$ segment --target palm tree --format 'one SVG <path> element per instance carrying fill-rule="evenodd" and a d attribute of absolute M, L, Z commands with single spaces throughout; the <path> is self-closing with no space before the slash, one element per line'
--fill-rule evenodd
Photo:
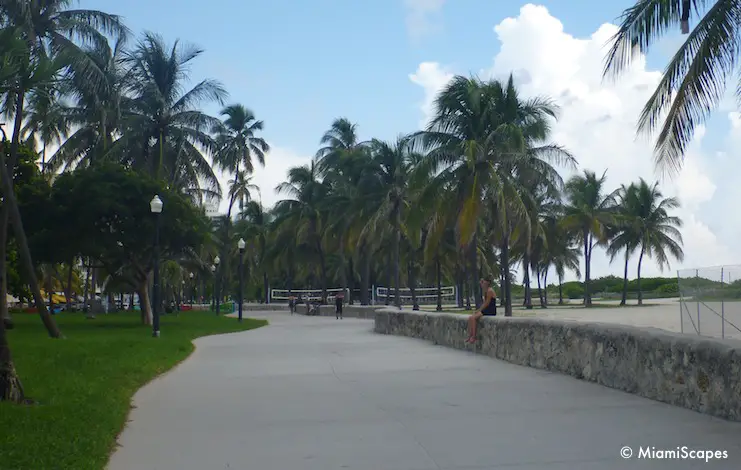
<path fill-rule="evenodd" d="M 626 70 L 639 53 L 647 53 L 655 42 L 679 24 L 683 32 L 689 35 L 669 62 L 656 89 L 644 107 L 638 123 L 639 132 L 650 132 L 661 126 L 655 148 L 656 165 L 661 169 L 673 173 L 680 169 L 687 146 L 693 138 L 696 126 L 702 123 L 724 95 L 727 80 L 734 71 L 741 45 L 741 18 L 738 14 L 739 3 L 735 0 L 693 1 L 687 0 L 669 0 L 657 1 L 637 0 L 635 5 L 623 11 L 621 24 L 607 57 L 604 75 L 617 75 Z M 689 18 L 695 14 L 701 17 L 690 34 Z"/>
<path fill-rule="evenodd" d="M 637 187 L 633 182 L 628 186 L 622 185 L 618 194 L 619 199 L 615 223 L 610 227 L 608 227 L 608 233 L 609 245 L 606 253 L 610 256 L 610 262 L 612 262 L 619 252 L 624 252 L 624 271 L 622 295 L 620 305 L 626 305 L 627 301 L 628 277 L 628 270 L 629 260 L 631 255 L 640 243 L 640 234 L 638 230 L 637 218 L 641 212 L 641 208 L 634 205 L 639 202 L 635 194 Z"/>
<path fill-rule="evenodd" d="M 430 173 L 437 174 L 438 185 L 450 184 L 457 189 L 460 206 L 456 225 L 460 246 L 465 247 L 469 266 L 471 292 L 478 291 L 478 247 L 477 238 L 481 208 L 485 201 L 495 208 L 495 227 L 489 228 L 501 232 L 500 246 L 502 270 L 505 274 L 503 291 L 505 302 L 505 315 L 511 315 L 511 281 L 509 273 L 510 244 L 513 222 L 528 212 L 518 192 L 517 174 L 525 172 L 538 173 L 544 178 L 554 178 L 558 175 L 551 163 L 573 164 L 573 157 L 557 145 L 543 144 L 550 135 L 550 120 L 556 117 L 556 106 L 549 100 L 542 97 L 521 100 L 511 75 L 506 83 L 495 80 L 484 82 L 476 78 L 455 77 L 436 99 L 436 113 L 427 130 L 417 135 L 429 151 L 426 164 Z M 481 302 L 481 294 L 475 296 L 477 307 Z"/>
<path fill-rule="evenodd" d="M 77 129 L 60 146 L 49 161 L 49 168 L 53 171 L 63 168 L 67 170 L 90 165 L 104 157 L 113 144 L 116 133 L 121 133 L 121 117 L 127 103 L 126 92 L 131 80 L 131 70 L 125 66 L 125 40 L 119 39 L 111 45 L 107 42 L 99 43 L 83 48 L 88 60 L 95 68 L 102 83 L 89 81 L 84 73 L 71 72 L 65 83 L 65 92 L 73 101 L 72 105 L 64 108 L 64 114 L 68 123 Z"/>
<path fill-rule="evenodd" d="M 564 216 L 562 223 L 566 229 L 576 234 L 582 244 L 585 269 L 585 280 L 584 305 L 588 307 L 592 305 L 590 288 L 591 274 L 591 258 L 593 248 L 598 244 L 605 244 L 608 240 L 608 228 L 614 223 L 617 191 L 605 194 L 606 171 L 600 178 L 593 172 L 586 169 L 582 175 L 574 175 L 566 184 L 565 189 L 567 204 L 564 209 Z"/>
<path fill-rule="evenodd" d="M 188 91 L 180 92 L 188 78 L 189 64 L 204 51 L 194 47 L 181 47 L 177 40 L 169 49 L 161 37 L 152 33 L 145 33 L 143 38 L 124 60 L 131 68 L 131 97 L 127 99 L 126 112 L 122 117 L 121 134 L 111 151 L 135 168 L 148 169 L 156 179 L 168 174 L 170 181 L 187 176 L 190 187 L 200 187 L 200 180 L 217 192 L 219 185 L 216 176 L 202 151 L 216 151 L 218 147 L 208 131 L 222 125 L 219 120 L 204 113 L 197 108 L 199 104 L 214 101 L 221 104 L 227 93 L 219 82 L 209 79 L 200 81 Z"/>
<path fill-rule="evenodd" d="M 400 249 L 402 234 L 407 232 L 407 228 L 404 223 L 411 205 L 411 186 L 410 181 L 421 158 L 418 154 L 414 153 L 412 143 L 408 136 L 402 136 L 392 143 L 375 140 L 370 144 L 375 176 L 378 180 L 377 191 L 367 197 L 378 204 L 376 211 L 368 221 L 367 229 L 372 233 L 381 233 L 386 227 L 390 227 L 391 234 L 394 280 L 394 303 L 397 308 L 401 308 L 400 287 L 401 279 L 400 275 L 401 269 Z"/>
<path fill-rule="evenodd" d="M 38 148 L 40 139 L 41 153 L 41 171 L 44 175 L 47 171 L 46 159 L 48 146 L 61 142 L 66 139 L 69 129 L 69 122 L 65 115 L 65 110 L 60 101 L 59 91 L 52 86 L 40 86 L 32 91 L 28 104 L 25 123 L 22 133 Z"/>
<path fill-rule="evenodd" d="M 315 159 L 308 165 L 291 168 L 288 173 L 288 181 L 277 186 L 276 190 L 289 198 L 281 200 L 276 204 L 276 209 L 285 213 L 282 219 L 284 223 L 290 223 L 295 231 L 297 242 L 308 244 L 318 258 L 319 263 L 322 294 L 322 302 L 326 304 L 327 294 L 327 279 L 326 256 L 322 243 L 322 234 L 324 233 L 325 217 L 323 202 L 328 193 L 329 185 L 320 180 L 319 172 Z"/>
<path fill-rule="evenodd" d="M 679 217 L 669 215 L 668 211 L 680 207 L 679 200 L 673 197 L 665 198 L 658 188 L 658 182 L 651 185 L 641 178 L 633 191 L 628 192 L 629 206 L 637 209 L 634 215 L 634 220 L 636 231 L 639 236 L 639 244 L 640 252 L 637 270 L 638 305 L 642 305 L 643 298 L 641 288 L 641 268 L 644 255 L 654 259 L 661 269 L 669 266 L 669 256 L 681 261 L 684 257 L 682 236 L 679 230 L 683 224 Z"/>
<path fill-rule="evenodd" d="M 216 151 L 214 157 L 214 162 L 223 169 L 235 175 L 235 183 L 239 182 L 240 176 L 244 179 L 245 174 L 250 175 L 254 172 L 253 157 L 264 167 L 265 162 L 265 155 L 270 148 L 266 141 L 256 135 L 263 130 L 264 125 L 263 121 L 257 120 L 253 112 L 240 104 L 233 104 L 223 109 L 221 115 L 226 117 L 223 122 L 219 122 L 214 130 L 216 134 Z M 231 217 L 232 207 L 239 193 L 231 193 L 226 217 Z"/>

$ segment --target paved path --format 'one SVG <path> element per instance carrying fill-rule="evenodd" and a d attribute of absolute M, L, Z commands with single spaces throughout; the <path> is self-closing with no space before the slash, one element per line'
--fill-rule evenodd
<path fill-rule="evenodd" d="M 206 470 L 229 469 L 272 470 L 503 470 L 722 469 L 741 468 L 741 424 L 731 423 L 577 380 L 407 338 L 375 335 L 368 320 L 291 316 L 279 312 L 252 314 L 269 318 L 272 325 L 254 331 L 199 339 L 195 354 L 178 368 L 139 391 L 135 399 L 132 421 L 120 438 L 121 447 L 112 457 L 109 470 Z M 674 449 L 678 446 L 729 451 L 729 460 L 709 464 L 699 461 L 624 460 L 618 455 L 624 445 Z"/>

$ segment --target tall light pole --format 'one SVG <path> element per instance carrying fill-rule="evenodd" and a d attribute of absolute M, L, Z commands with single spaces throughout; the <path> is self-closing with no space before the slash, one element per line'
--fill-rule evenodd
<path fill-rule="evenodd" d="M 153 252 L 154 258 L 153 302 L 153 337 L 160 337 L 159 301 L 159 285 L 160 281 L 159 264 L 159 255 L 160 217 L 163 207 L 163 203 L 159 196 L 155 195 L 150 202 L 150 209 L 155 217 L 155 233 L 154 248 Z"/>
<path fill-rule="evenodd" d="M 241 237 L 238 242 L 239 256 L 239 289 L 238 302 L 239 302 L 238 309 L 238 319 L 240 323 L 242 321 L 243 307 L 243 290 L 244 276 L 243 257 L 245 249 L 246 243 Z"/>
<path fill-rule="evenodd" d="M 211 270 L 213 276 L 212 287 L 213 287 L 212 296 L 211 308 L 215 308 L 216 299 L 215 278 L 216 266 L 212 263 Z"/>
<path fill-rule="evenodd" d="M 219 290 L 220 286 L 219 279 L 220 269 L 219 271 L 220 259 L 217 255 L 214 260 L 214 265 L 216 266 L 215 277 L 215 306 L 216 314 L 219 315 L 220 313 L 220 295 Z"/>
<path fill-rule="evenodd" d="M 190 302 L 191 308 L 192 310 L 194 299 L 194 293 L 195 289 L 194 278 L 194 273 L 190 271 L 189 275 L 191 291 Z"/>

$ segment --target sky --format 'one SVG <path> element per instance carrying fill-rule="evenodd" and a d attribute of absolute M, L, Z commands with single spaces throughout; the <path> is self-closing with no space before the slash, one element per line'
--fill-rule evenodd
<path fill-rule="evenodd" d="M 632 1 L 555 0 L 530 3 L 508 0 L 379 0 L 368 2 L 340 0 L 211 0 L 207 3 L 169 0 L 81 0 L 80 6 L 121 15 L 134 32 L 155 31 L 170 42 L 178 40 L 204 48 L 204 53 L 193 62 L 191 81 L 212 78 L 221 81 L 230 93 L 229 103 L 243 103 L 265 122 L 264 138 L 273 146 L 264 168 L 256 168 L 253 181 L 261 188 L 259 196 L 268 207 L 281 198 L 274 190 L 290 167 L 308 163 L 318 148 L 319 140 L 335 118 L 346 117 L 358 124 L 360 138 L 390 139 L 419 129 L 426 121 L 434 95 L 456 74 L 503 78 L 513 72 L 524 96 L 548 95 L 560 105 L 559 121 L 554 124 L 552 140 L 570 150 L 583 168 L 606 174 L 610 189 L 639 179 L 657 180 L 650 140 L 636 137 L 636 120 L 669 58 L 684 38 L 672 33 L 614 83 L 601 80 L 605 45 L 616 30 L 617 18 Z M 676 212 L 684 221 L 684 263 L 672 262 L 662 275 L 675 276 L 677 270 L 741 263 L 741 249 L 734 243 L 741 230 L 741 218 L 735 219 L 735 194 L 741 195 L 741 185 L 735 184 L 740 167 L 741 121 L 734 98 L 726 98 L 707 124 L 698 130 L 679 177 L 659 181 L 664 195 L 679 197 L 683 207 Z M 622 261 L 612 262 L 596 247 L 591 275 L 622 274 Z M 651 260 L 643 261 L 642 276 L 660 275 L 663 271 Z M 214 104 L 204 110 L 217 115 L 221 107 Z M 636 261 L 631 262 L 629 277 L 635 277 Z M 565 179 L 574 172 L 563 170 Z"/>

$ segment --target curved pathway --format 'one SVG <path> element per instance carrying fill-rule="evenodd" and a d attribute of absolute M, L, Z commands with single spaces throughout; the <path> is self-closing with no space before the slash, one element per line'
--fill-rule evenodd
<path fill-rule="evenodd" d="M 228 469 L 273 470 L 472 470 L 495 469 L 523 470 L 694 469 L 741 469 L 741 424 L 732 423 L 577 380 L 415 340 L 374 334 L 371 321 L 294 316 L 279 312 L 249 314 L 270 319 L 271 325 L 248 332 L 197 339 L 195 354 L 182 365 L 137 392 L 129 423 L 111 460 L 109 470 L 205 470 Z M 728 451 L 729 459 L 722 461 L 622 459 L 619 450 L 624 446 L 674 449 L 679 446 Z"/>

